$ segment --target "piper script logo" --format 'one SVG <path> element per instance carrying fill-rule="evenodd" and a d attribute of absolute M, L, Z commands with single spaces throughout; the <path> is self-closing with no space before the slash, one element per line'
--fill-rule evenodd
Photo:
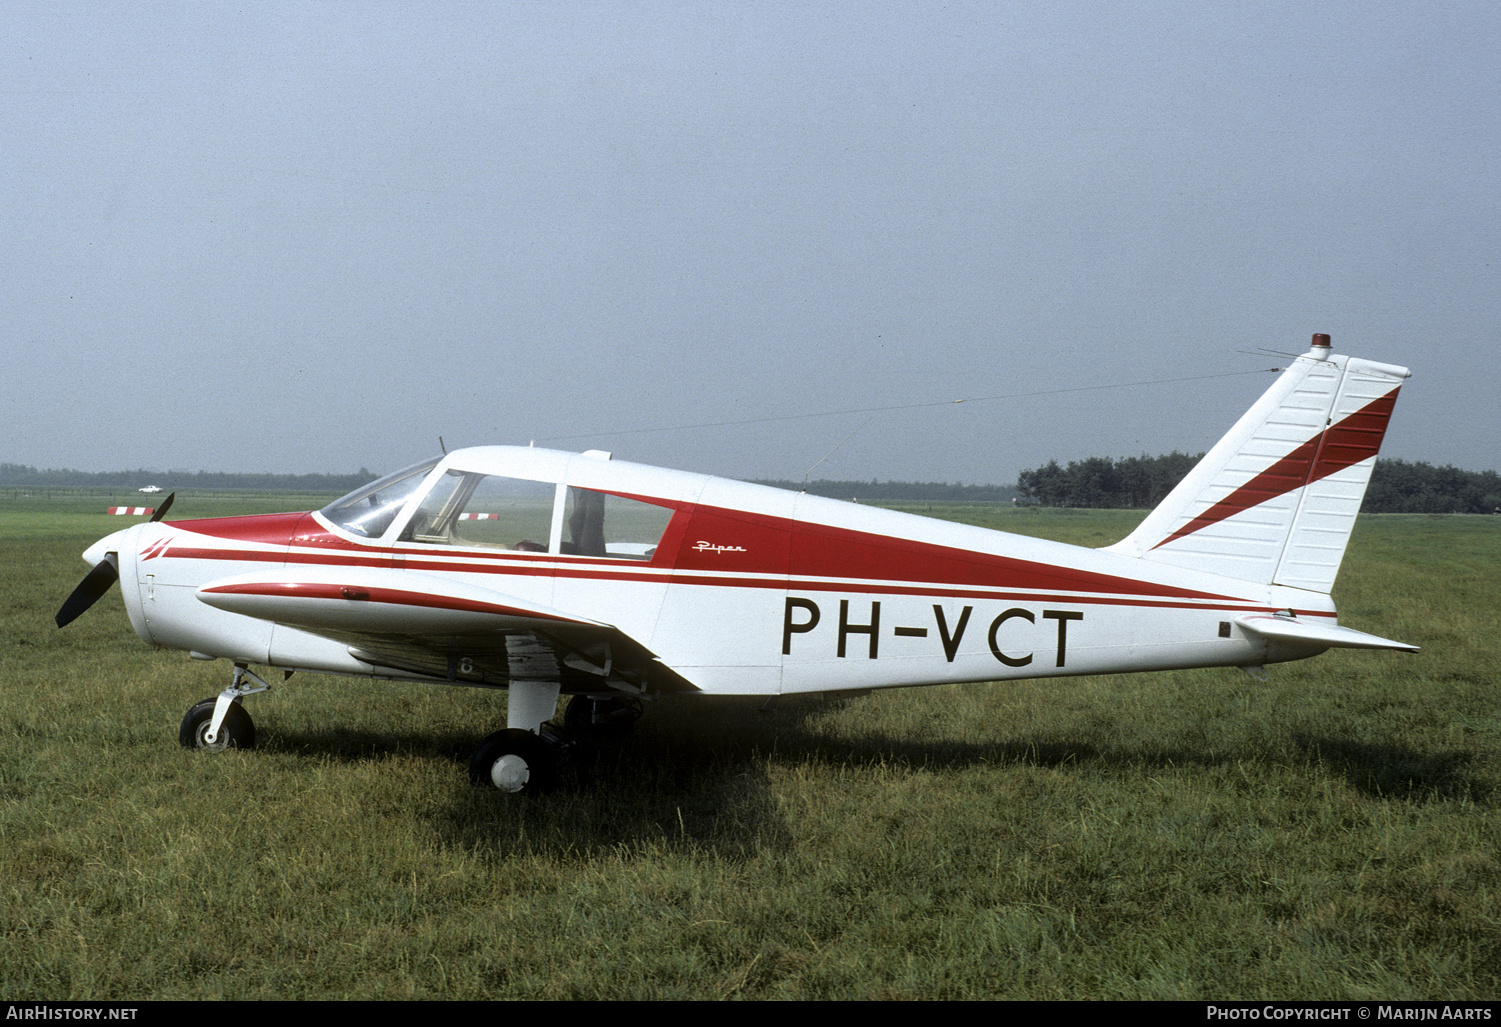
<path fill-rule="evenodd" d="M 705 541 L 700 541 L 692 548 L 696 551 L 701 552 L 713 552 L 717 553 L 726 552 L 746 552 L 747 550 L 739 546 L 733 546 L 719 545 Z"/>

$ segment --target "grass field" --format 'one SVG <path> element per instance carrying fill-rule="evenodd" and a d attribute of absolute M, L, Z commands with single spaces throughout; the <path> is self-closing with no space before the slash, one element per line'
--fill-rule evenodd
<path fill-rule="evenodd" d="M 469 787 L 464 763 L 479 739 L 504 721 L 504 694 L 301 675 L 250 701 L 261 748 L 209 756 L 177 747 L 176 725 L 189 704 L 224 687 L 231 667 L 149 649 L 133 635 L 116 591 L 63 632 L 50 618 L 86 569 L 77 554 L 94 539 L 131 521 L 95 513 L 127 497 L 0 497 L 0 988 L 6 999 L 343 998 L 735 998 L 1494 999 L 1501 994 L 1501 665 L 1500 518 L 1385 516 L 1361 520 L 1336 592 L 1346 624 L 1425 647 L 1421 654 L 1341 652 L 1270 669 L 1266 683 L 1229 669 L 922 689 L 841 700 L 683 701 L 656 704 L 631 738 L 567 773 L 561 790 L 539 801 Z M 933 505 L 935 514 L 1094 546 L 1122 537 L 1138 515 Z M 331 497 L 181 497 L 171 518 L 317 506 Z"/>

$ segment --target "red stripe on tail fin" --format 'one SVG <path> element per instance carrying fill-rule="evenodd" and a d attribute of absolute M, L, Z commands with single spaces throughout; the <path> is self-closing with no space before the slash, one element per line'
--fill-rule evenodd
<path fill-rule="evenodd" d="M 1377 454 L 1399 391 L 1399 386 L 1303 444 L 1153 547 L 1158 548 L 1210 525 L 1319 480 Z"/>

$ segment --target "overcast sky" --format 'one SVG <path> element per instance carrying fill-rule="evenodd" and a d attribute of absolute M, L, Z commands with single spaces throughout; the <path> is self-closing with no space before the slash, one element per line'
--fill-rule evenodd
<path fill-rule="evenodd" d="M 657 3 L 8 3 L 0 28 L 0 293 L 6 371 L 0 378 L 0 460 L 47 468 L 334 472 L 390 470 L 448 446 L 531 442 L 731 476 L 1013 482 L 1019 470 L 1056 460 L 1207 449 L 1272 380 L 1266 371 L 1325 331 L 1339 351 L 1412 367 L 1383 455 L 1497 469 L 1501 232 L 1501 4 L 1465 3 Z"/>

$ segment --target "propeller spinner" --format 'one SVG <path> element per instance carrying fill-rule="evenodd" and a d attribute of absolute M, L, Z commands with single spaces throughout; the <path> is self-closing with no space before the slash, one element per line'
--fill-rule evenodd
<path fill-rule="evenodd" d="M 68 597 L 54 618 L 59 629 L 66 626 L 97 602 L 119 578 L 118 559 L 116 553 L 106 553 Z M 175 497 L 173 492 L 160 504 L 147 523 L 159 521 L 165 516 Z"/>

